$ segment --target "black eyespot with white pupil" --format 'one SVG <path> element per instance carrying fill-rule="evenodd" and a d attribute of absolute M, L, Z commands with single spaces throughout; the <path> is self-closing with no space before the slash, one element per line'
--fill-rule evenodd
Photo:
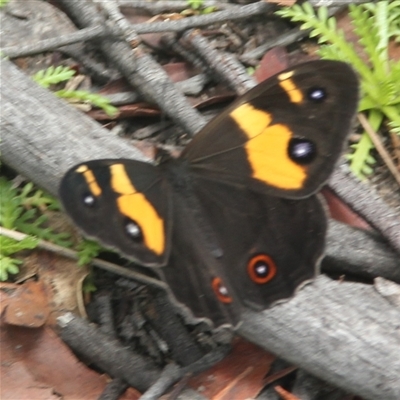
<path fill-rule="evenodd" d="M 139 225 L 134 221 L 130 219 L 126 219 L 125 224 L 125 232 L 126 232 L 128 236 L 136 242 L 142 242 L 143 240 L 143 234 L 141 229 Z"/>
<path fill-rule="evenodd" d="M 96 203 L 96 201 L 95 197 L 91 194 L 89 193 L 85 193 L 83 197 L 83 204 L 88 207 L 94 207 Z"/>
<path fill-rule="evenodd" d="M 315 158 L 317 153 L 315 144 L 311 141 L 307 139 L 296 138 L 292 138 L 289 143 L 288 150 L 288 155 L 291 160 L 298 164 L 302 165 L 306 165 L 312 162 Z"/>
<path fill-rule="evenodd" d="M 314 87 L 310 89 L 309 88 L 307 95 L 308 99 L 312 102 L 316 103 L 320 103 L 324 101 L 327 97 L 327 93 L 325 89 L 320 87 Z"/>

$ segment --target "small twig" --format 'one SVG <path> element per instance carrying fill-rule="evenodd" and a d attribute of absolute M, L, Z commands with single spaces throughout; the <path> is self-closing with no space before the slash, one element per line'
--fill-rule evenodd
<path fill-rule="evenodd" d="M 120 7 L 128 7 L 138 9 L 143 9 L 152 13 L 153 15 L 165 12 L 179 12 L 189 8 L 188 2 L 186 0 L 180 1 L 181 0 L 171 1 L 163 1 L 163 0 L 155 2 L 130 0 L 117 0 Z M 237 8 L 238 6 L 234 4 L 231 4 L 220 1 L 207 0 L 202 3 L 203 8 L 211 7 L 215 7 L 217 10 L 221 10 Z"/>
<path fill-rule="evenodd" d="M 127 42 L 135 46 L 141 42 L 141 40 L 137 33 L 129 23 L 123 14 L 120 12 L 116 2 L 108 0 L 104 1 L 105 0 L 94 0 L 108 14 L 110 20 L 124 33 L 125 39 Z"/>
<path fill-rule="evenodd" d="M 371 139 L 376 149 L 380 155 L 397 182 L 400 187 L 400 173 L 395 165 L 392 160 L 389 154 L 384 147 L 379 137 L 369 123 L 366 117 L 362 113 L 358 113 L 358 118 L 361 124 Z"/>
<path fill-rule="evenodd" d="M 120 378 L 139 391 L 145 391 L 157 380 L 161 373 L 160 369 L 150 357 L 139 354 L 131 350 L 126 346 L 110 338 L 89 322 L 70 313 L 67 313 L 62 316 L 57 318 L 58 325 L 60 329 L 60 335 L 63 340 L 69 347 L 102 370 L 114 378 Z"/>
<path fill-rule="evenodd" d="M 198 55 L 189 48 L 185 48 L 184 42 L 179 41 L 176 34 L 164 34 L 161 40 L 163 45 L 169 50 L 179 55 L 190 64 L 194 67 L 203 71 L 207 71 L 207 65 L 205 61 Z"/>
<path fill-rule="evenodd" d="M 110 382 L 109 382 L 103 391 L 98 399 L 99 400 L 118 400 L 120 397 L 126 390 L 129 386 L 125 381 L 119 378 L 115 378 Z"/>
<path fill-rule="evenodd" d="M 178 82 L 175 84 L 178 90 L 180 90 L 183 94 L 193 96 L 198 96 L 204 88 L 206 84 L 210 79 L 204 74 L 199 74 L 197 75 L 182 81 Z M 119 106 L 134 103 L 143 100 L 138 92 L 122 92 L 116 93 L 107 94 L 107 97 L 110 103 L 115 106 Z"/>
<path fill-rule="evenodd" d="M 387 205 L 377 194 L 372 191 L 370 187 L 361 182 L 354 177 L 344 163 L 336 168 L 329 180 L 329 186 L 349 207 L 364 218 L 369 223 L 379 231 L 390 243 L 396 251 L 400 253 L 400 219 L 398 213 Z"/>
<path fill-rule="evenodd" d="M 399 254 L 396 253 L 381 236 L 376 233 L 350 227 L 349 225 L 343 224 L 330 219 L 327 232 L 325 257 L 322 261 L 322 271 L 337 275 L 341 274 L 369 279 L 380 276 L 393 281 L 400 282 L 400 261 Z"/>
<path fill-rule="evenodd" d="M 197 31 L 192 30 L 183 35 L 183 40 L 189 42 L 200 56 L 207 62 L 207 66 L 221 79 L 225 81 L 236 93 L 241 94 L 245 93 L 251 88 L 255 86 L 254 80 L 247 73 L 246 69 L 239 63 L 235 57 L 227 53 L 215 50 L 212 47 L 206 38 L 205 38 Z"/>
<path fill-rule="evenodd" d="M 161 67 L 147 52 L 140 44 L 132 49 L 132 43 L 128 43 L 126 39 L 124 40 L 112 38 L 108 38 L 98 42 L 100 48 L 107 59 L 112 62 L 129 82 L 143 94 L 145 98 L 160 105 L 168 116 L 188 133 L 188 135 L 193 135 L 201 129 L 205 123 L 200 114 L 190 106 L 185 98 L 176 88 L 166 73 Z M 68 0 L 59 0 L 62 5 L 71 18 L 75 20 L 78 25 L 82 27 L 102 23 L 106 23 L 103 15 L 99 13 L 95 4 L 88 1 L 72 2 Z"/>
<path fill-rule="evenodd" d="M 286 46 L 302 39 L 308 35 L 310 31 L 308 30 L 300 30 L 299 28 L 295 28 L 291 30 L 280 35 L 276 38 L 270 40 L 254 49 L 244 53 L 238 58 L 243 62 L 249 62 L 252 60 L 261 58 L 267 51 L 274 47 L 281 46 Z"/>
<path fill-rule="evenodd" d="M 400 136 L 393 132 L 390 132 L 390 135 L 392 143 L 394 154 L 395 159 L 397 159 L 397 164 L 399 169 L 400 165 Z"/>
<path fill-rule="evenodd" d="M 263 381 L 264 386 L 270 385 L 271 384 L 297 370 L 298 370 L 298 367 L 294 366 L 289 366 L 285 368 L 273 373 L 272 374 L 267 376 Z"/>
<path fill-rule="evenodd" d="M 178 365 L 174 364 L 168 364 L 163 370 L 160 376 L 157 380 L 138 400 L 156 400 L 160 398 L 169 388 L 171 386 L 180 379 L 183 375 L 182 370 Z"/>
<path fill-rule="evenodd" d="M 95 296 L 94 301 L 96 307 L 98 318 L 100 331 L 108 336 L 113 339 L 117 339 L 117 335 L 115 327 L 114 320 L 113 315 L 114 317 L 112 306 L 111 297 L 109 293 L 99 293 L 97 292 Z"/>
<path fill-rule="evenodd" d="M 335 6 L 337 7 L 346 6 L 350 4 L 358 4 L 367 3 L 371 1 L 369 0 L 330 0 L 327 2 L 324 0 L 309 0 L 309 1 L 314 7 L 318 7 L 327 3 L 328 3 L 330 8 Z"/>
<path fill-rule="evenodd" d="M 78 31 L 53 38 L 48 39 L 44 39 L 34 43 L 29 43 L 25 45 L 22 45 L 6 47 L 0 49 L 2 53 L 10 58 L 15 58 L 29 56 L 38 54 L 72 44 L 79 42 L 86 41 L 96 38 L 101 38 L 111 34 L 103 25 L 97 25 L 91 27 L 85 28 Z"/>
<path fill-rule="evenodd" d="M 91 261 L 91 265 L 92 265 L 118 275 L 126 277 L 137 281 L 146 284 L 165 290 L 166 290 L 167 286 L 166 284 L 158 280 L 142 274 L 106 261 L 96 258 Z M 52 252 L 61 256 L 75 260 L 79 258 L 77 252 L 43 240 L 39 240 L 38 245 L 39 248 Z M 28 235 L 15 231 L 10 230 L 0 226 L 0 235 L 6 236 L 15 240 L 20 241 L 29 236 Z"/>
<path fill-rule="evenodd" d="M 180 32 L 192 28 L 210 25 L 216 23 L 222 23 L 229 20 L 230 21 L 244 19 L 270 11 L 273 9 L 274 5 L 262 1 L 259 2 L 236 8 L 204 15 L 190 17 L 179 20 L 171 21 L 166 21 L 151 23 L 143 23 L 133 24 L 132 27 L 138 34 L 164 32 Z"/>

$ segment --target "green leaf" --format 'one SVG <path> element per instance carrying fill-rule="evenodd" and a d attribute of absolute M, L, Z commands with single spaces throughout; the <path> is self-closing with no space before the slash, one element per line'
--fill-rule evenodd
<path fill-rule="evenodd" d="M 32 249 L 36 248 L 39 242 L 40 241 L 36 238 L 29 236 L 26 237 L 20 241 L 17 241 L 6 236 L 0 235 L 0 251 L 4 256 L 8 256 L 23 250 Z"/>
<path fill-rule="evenodd" d="M 8 278 L 9 274 L 17 274 L 19 271 L 18 265 L 22 263 L 22 261 L 5 256 L 3 256 L 0 252 L 0 281 L 6 281 Z"/>
<path fill-rule="evenodd" d="M 7 280 L 10 274 L 17 274 L 19 271 L 18 265 L 20 265 L 23 261 L 10 257 L 10 256 L 20 251 L 25 250 L 30 250 L 34 248 L 38 245 L 39 239 L 31 237 L 27 237 L 21 240 L 22 241 L 17 241 L 6 236 L 0 235 L 0 281 L 4 281 Z"/>
<path fill-rule="evenodd" d="M 343 61 L 351 64 L 361 78 L 361 99 L 359 105 L 359 111 L 369 111 L 369 118 L 376 122 L 375 130 L 378 131 L 380 126 L 386 117 L 390 131 L 400 133 L 400 61 L 390 61 L 388 57 L 388 44 L 390 39 L 394 34 L 399 39 L 400 25 L 400 0 L 394 1 L 381 1 L 349 6 L 349 13 L 355 32 L 359 37 L 359 42 L 369 59 L 366 63 L 357 54 L 351 43 L 347 42 L 343 32 L 337 29 L 335 17 L 328 18 L 327 10 L 322 7 L 316 13 L 309 3 L 279 10 L 277 14 L 293 21 L 302 23 L 301 28 L 311 29 L 310 37 L 317 37 L 318 43 L 325 45 L 320 47 L 319 53 L 322 58 Z M 371 160 L 370 151 L 374 146 L 367 135 L 362 135 L 360 142 L 354 148 L 354 153 L 348 157 L 351 161 L 351 168 L 357 176 L 364 177 L 370 170 Z"/>
<path fill-rule="evenodd" d="M 104 110 L 111 118 L 115 117 L 118 113 L 118 109 L 110 104 L 109 100 L 105 97 L 101 95 L 84 91 L 79 90 L 72 91 L 63 89 L 56 92 L 55 93 L 58 97 L 76 100 L 88 103 L 98 107 Z"/>
<path fill-rule="evenodd" d="M 36 236 L 41 239 L 50 241 L 59 245 L 66 247 L 71 247 L 70 235 L 67 233 L 56 233 L 51 228 L 44 226 L 47 222 L 47 217 L 40 213 L 51 207 L 53 209 L 59 207 L 58 202 L 50 196 L 45 194 L 40 190 L 34 190 L 32 182 L 27 184 L 21 189 L 14 188 L 12 182 L 8 181 L 4 177 L 0 177 L 0 225 L 8 229 L 17 230 L 26 234 Z"/>
<path fill-rule="evenodd" d="M 78 251 L 78 265 L 82 266 L 85 265 L 89 264 L 93 259 L 93 258 L 97 257 L 99 253 L 103 250 L 105 250 L 96 242 L 91 240 L 87 240 L 85 239 L 80 242 L 77 247 Z"/>
<path fill-rule="evenodd" d="M 65 66 L 59 66 L 57 67 L 51 66 L 45 70 L 40 70 L 33 76 L 33 80 L 37 82 L 41 87 L 47 88 L 53 84 L 57 84 L 62 82 L 67 81 L 73 77 L 76 72 L 70 68 Z"/>

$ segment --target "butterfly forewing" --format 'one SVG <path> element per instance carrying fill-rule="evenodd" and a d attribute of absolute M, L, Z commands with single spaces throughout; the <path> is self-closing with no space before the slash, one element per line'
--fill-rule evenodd
<path fill-rule="evenodd" d="M 258 191 L 282 197 L 295 198 L 305 197 L 315 192 L 326 181 L 342 151 L 343 141 L 349 132 L 357 105 L 358 93 L 358 82 L 355 74 L 349 66 L 343 63 L 331 61 L 316 61 L 303 64 L 283 72 L 263 82 L 240 98 L 207 125 L 186 148 L 182 156 L 189 161 L 192 173 L 206 179 L 251 188 Z"/>
<path fill-rule="evenodd" d="M 98 239 L 107 247 L 119 250 L 125 255 L 145 266 L 164 266 L 168 258 L 171 240 L 172 221 L 170 217 L 172 211 L 169 188 L 160 174 L 157 168 L 149 164 L 132 160 L 120 160 L 95 160 L 75 166 L 64 177 L 60 186 L 60 196 L 65 209 L 73 220 L 84 232 L 87 236 Z"/>

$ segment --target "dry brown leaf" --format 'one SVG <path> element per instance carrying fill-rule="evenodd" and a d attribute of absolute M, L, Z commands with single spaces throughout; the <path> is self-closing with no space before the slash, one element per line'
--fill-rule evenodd
<path fill-rule="evenodd" d="M 272 3 L 277 4 L 283 7 L 289 7 L 295 4 L 296 2 L 296 0 L 266 0 L 267 3 Z"/>
<path fill-rule="evenodd" d="M 36 282 L 31 280 L 19 285 L 15 285 L 15 290 L 13 290 L 9 297 L 8 304 L 4 311 L 3 318 L 4 322 L 11 325 L 28 327 L 33 328 L 43 326 L 46 322 L 49 315 L 48 298 L 44 285 L 40 282 Z"/>
<path fill-rule="evenodd" d="M 283 400 L 301 400 L 301 399 L 287 391 L 279 385 L 274 387 L 275 390 Z"/>
<path fill-rule="evenodd" d="M 250 343 L 238 338 L 235 341 L 232 352 L 220 362 L 208 370 L 190 379 L 189 385 L 208 399 L 219 400 L 242 400 L 248 398 L 255 398 L 263 388 L 263 379 L 268 372 L 273 361 L 275 360 L 275 356 Z"/>
<path fill-rule="evenodd" d="M 79 267 L 75 261 L 62 257 L 48 251 L 34 251 L 24 260 L 24 268 L 26 272 L 35 271 L 48 296 L 48 300 L 51 313 L 48 323 L 52 326 L 56 325 L 55 319 L 61 314 L 69 311 L 83 316 L 86 312 L 80 307 L 82 303 L 82 282 L 88 273 L 88 268 L 84 267 Z"/>

